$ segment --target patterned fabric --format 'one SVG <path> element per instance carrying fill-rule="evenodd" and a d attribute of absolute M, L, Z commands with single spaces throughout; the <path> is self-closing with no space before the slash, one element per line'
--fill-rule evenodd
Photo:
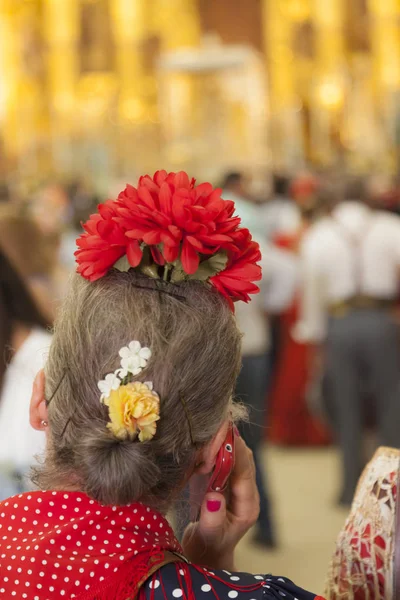
<path fill-rule="evenodd" d="M 397 488 L 400 458 L 400 451 L 388 448 L 380 448 L 366 468 L 360 480 L 350 514 L 337 541 L 337 546 L 328 575 L 327 594 L 328 600 L 392 600 L 394 596 L 394 539 L 396 512 Z"/>
<path fill-rule="evenodd" d="M 81 492 L 33 492 L 16 496 L 0 504 L 0 595 L 8 599 L 17 598 L 32 600 L 50 600 L 63 598 L 89 600 L 124 600 L 135 595 L 139 584 L 147 578 L 150 568 L 164 563 L 166 552 L 182 552 L 170 526 L 162 515 L 139 503 L 123 507 L 100 505 Z"/>
<path fill-rule="evenodd" d="M 270 576 L 223 572 L 213 572 L 194 565 L 188 565 L 179 555 L 182 551 L 168 523 L 162 515 L 139 503 L 123 507 L 101 505 L 80 492 L 49 491 L 21 494 L 0 503 L 0 596 L 8 599 L 47 600 L 73 599 L 80 600 L 131 600 L 139 594 L 140 600 L 159 598 L 182 598 L 186 600 L 197 600 L 202 594 L 211 598 L 250 600 L 285 597 L 289 600 L 314 600 L 316 596 L 297 588 L 290 580 Z M 180 561 L 163 567 L 172 558 Z"/>
<path fill-rule="evenodd" d="M 183 563 L 178 563 L 174 565 L 167 565 L 154 574 L 141 590 L 138 600 L 172 600 L 176 599 L 215 600 L 228 600 L 232 599 L 243 600 L 324 600 L 298 587 L 286 577 L 275 577 L 271 575 L 254 575 L 246 573 L 223 571 L 212 571 Z"/>

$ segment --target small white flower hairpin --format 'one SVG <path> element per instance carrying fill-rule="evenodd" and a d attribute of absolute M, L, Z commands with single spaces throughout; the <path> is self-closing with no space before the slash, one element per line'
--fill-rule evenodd
<path fill-rule="evenodd" d="M 138 375 L 146 366 L 148 361 L 151 357 L 151 350 L 147 347 L 142 347 L 139 341 L 131 341 L 128 346 L 121 348 L 119 354 L 121 358 L 121 368 L 118 372 L 119 378 L 124 379 L 129 373 L 134 376 Z"/>
<path fill-rule="evenodd" d="M 102 401 L 110 395 L 111 391 L 119 388 L 121 381 L 118 377 L 116 373 L 113 373 L 106 375 L 105 379 L 98 382 L 98 387 L 102 393 L 100 400 Z"/>
<path fill-rule="evenodd" d="M 105 379 L 98 381 L 98 387 L 102 394 L 100 400 L 102 401 L 110 396 L 111 391 L 116 390 L 119 388 L 122 382 L 129 374 L 135 376 L 141 373 L 141 372 L 146 366 L 151 357 L 151 350 L 147 347 L 142 347 L 139 341 L 131 341 L 128 346 L 123 347 L 119 352 L 121 359 L 120 363 L 121 367 L 114 372 L 106 375 Z"/>

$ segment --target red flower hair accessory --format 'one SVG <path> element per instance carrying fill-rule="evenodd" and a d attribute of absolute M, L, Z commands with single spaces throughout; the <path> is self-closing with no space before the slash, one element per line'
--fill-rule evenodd
<path fill-rule="evenodd" d="M 201 280 L 209 283 L 231 302 L 242 300 L 248 303 L 251 294 L 258 293 L 259 289 L 253 282 L 261 279 L 261 268 L 257 263 L 261 257 L 258 244 L 253 241 L 248 230 L 240 227 L 240 218 L 234 215 L 235 207 L 233 201 L 221 199 L 221 189 L 214 189 L 209 182 L 198 185 L 185 172 L 171 173 L 157 171 L 152 179 L 147 175 L 140 178 L 137 187 L 127 185 L 114 202 L 110 200 L 98 206 L 98 213 L 92 215 L 83 226 L 85 231 L 77 241 L 78 249 L 75 253 L 79 273 L 88 280 L 94 281 L 102 277 L 113 267 L 122 271 L 134 268 L 151 277 L 173 282 L 191 279 Z"/>

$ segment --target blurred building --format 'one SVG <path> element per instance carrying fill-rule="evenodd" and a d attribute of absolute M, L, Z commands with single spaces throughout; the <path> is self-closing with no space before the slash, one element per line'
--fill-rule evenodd
<path fill-rule="evenodd" d="M 25 178 L 39 173 L 84 173 L 110 179 L 163 165 L 200 171 L 211 176 L 233 164 L 262 170 L 267 165 L 288 169 L 310 163 L 323 166 L 345 162 L 359 170 L 368 170 L 372 164 L 389 174 L 397 169 L 400 138 L 400 2 L 395 0 L 188 0 L 0 0 L 0 100 L 1 170 L 13 168 Z"/>

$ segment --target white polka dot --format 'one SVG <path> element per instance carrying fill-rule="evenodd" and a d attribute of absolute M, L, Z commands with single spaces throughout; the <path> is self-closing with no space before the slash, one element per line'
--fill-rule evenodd
<path fill-rule="evenodd" d="M 237 576 L 232 576 L 229 578 L 233 581 L 238 581 L 241 579 Z"/>
<path fill-rule="evenodd" d="M 286 583 L 284 579 L 282 578 L 278 578 L 277 582 L 278 581 L 284 583 Z"/>
<path fill-rule="evenodd" d="M 263 576 L 259 575 L 258 575 L 254 577 L 256 580 L 263 580 L 264 578 Z"/>
<path fill-rule="evenodd" d="M 238 596 L 238 592 L 234 590 L 232 590 L 228 593 L 228 597 L 231 598 L 236 598 Z"/>
<path fill-rule="evenodd" d="M 183 593 L 183 590 L 181 589 L 176 589 L 174 590 L 173 590 L 172 594 L 174 598 L 178 598 L 182 597 Z"/>
<path fill-rule="evenodd" d="M 160 585 L 160 581 L 156 579 L 156 580 L 150 582 L 149 585 L 150 589 L 157 589 Z"/>
<path fill-rule="evenodd" d="M 208 592 L 212 590 L 211 585 L 207 584 L 205 584 L 201 586 L 201 590 L 204 592 Z"/>

